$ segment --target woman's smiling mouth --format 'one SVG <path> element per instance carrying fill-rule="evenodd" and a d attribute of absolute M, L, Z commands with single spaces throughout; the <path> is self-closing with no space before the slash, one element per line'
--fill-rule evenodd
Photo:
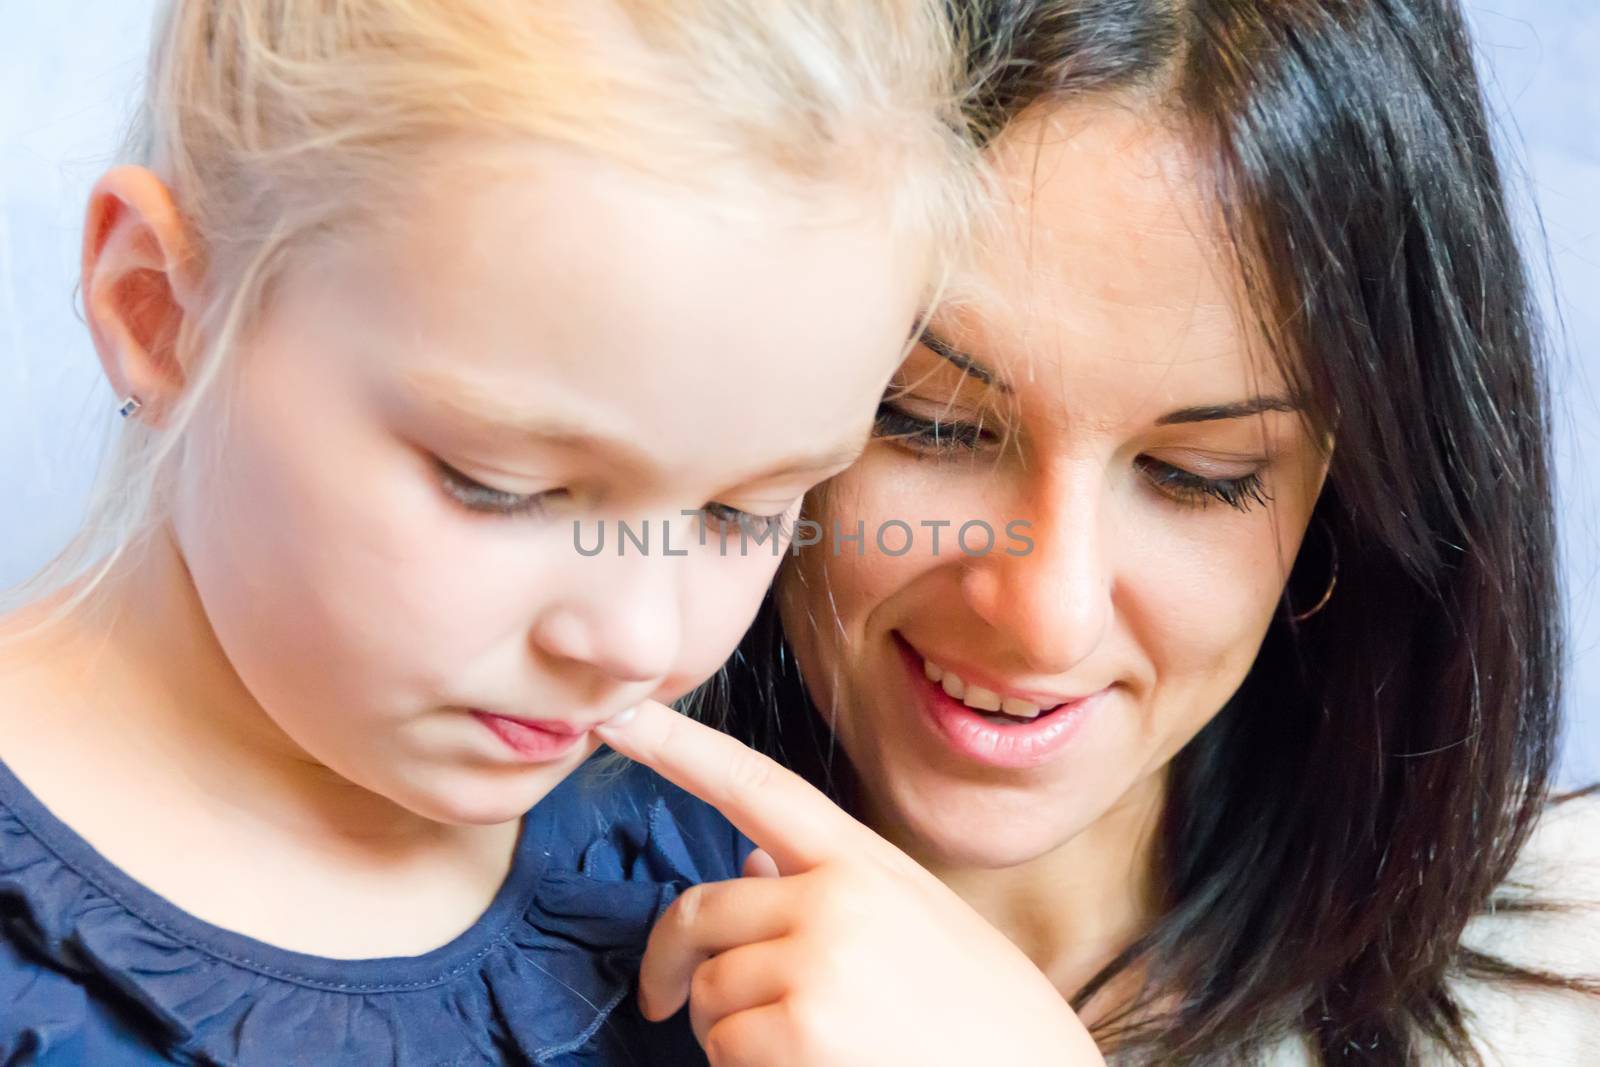
<path fill-rule="evenodd" d="M 1031 768 L 1048 762 L 1066 747 L 1089 712 L 1101 704 L 1110 687 L 1077 697 L 1059 697 L 1033 692 L 1021 693 L 1002 688 L 991 689 L 923 656 L 898 632 L 893 637 L 905 667 L 910 688 L 925 720 L 945 746 L 965 757 L 993 767 L 1015 769 Z"/>

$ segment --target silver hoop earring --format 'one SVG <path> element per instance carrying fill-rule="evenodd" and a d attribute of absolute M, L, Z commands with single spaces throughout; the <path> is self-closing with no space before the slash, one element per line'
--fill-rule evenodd
<path fill-rule="evenodd" d="M 123 402 L 118 410 L 121 417 L 126 419 L 132 416 L 141 410 L 144 406 L 137 396 L 129 395 Z"/>

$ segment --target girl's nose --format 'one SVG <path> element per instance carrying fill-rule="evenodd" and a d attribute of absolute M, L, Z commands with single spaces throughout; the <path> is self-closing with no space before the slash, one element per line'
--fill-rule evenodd
<path fill-rule="evenodd" d="M 671 560 L 632 556 L 606 559 L 596 557 L 582 560 L 583 580 L 575 585 L 573 591 L 541 611 L 530 629 L 530 642 L 541 654 L 560 660 L 582 664 L 619 683 L 640 683 L 658 680 L 671 672 L 681 651 L 680 571 Z"/>

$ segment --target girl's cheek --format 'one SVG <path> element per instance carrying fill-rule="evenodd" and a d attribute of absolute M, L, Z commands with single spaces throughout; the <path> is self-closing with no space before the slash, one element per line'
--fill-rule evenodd
<path fill-rule="evenodd" d="M 774 578 L 777 565 L 789 554 L 786 546 L 775 559 L 768 544 L 752 549 L 749 556 L 740 556 L 736 542 L 731 542 L 727 556 L 720 553 L 713 538 L 705 549 L 691 549 L 708 555 L 693 561 L 693 573 L 684 576 L 680 618 L 675 622 L 682 627 L 680 652 L 673 674 L 663 687 L 679 690 L 678 696 L 712 675 L 728 658 L 753 619 Z M 675 620 L 663 620 L 663 625 L 673 625 Z"/>

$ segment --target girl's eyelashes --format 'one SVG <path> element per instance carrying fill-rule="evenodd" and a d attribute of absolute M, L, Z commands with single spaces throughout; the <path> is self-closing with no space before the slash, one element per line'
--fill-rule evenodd
<path fill-rule="evenodd" d="M 794 509 L 792 506 L 777 514 L 767 515 L 754 513 L 712 501 L 701 508 L 702 512 L 724 528 L 738 527 L 757 539 L 757 543 L 762 543 L 769 537 L 775 537 L 780 541 L 788 538 L 792 532 L 788 521 Z"/>
<path fill-rule="evenodd" d="M 932 453 L 948 453 L 971 452 L 997 441 L 999 436 L 976 421 L 945 421 L 913 415 L 887 399 L 880 403 L 874 423 L 873 437 L 896 441 L 913 452 Z"/>
<path fill-rule="evenodd" d="M 454 502 L 474 513 L 508 517 L 544 515 L 548 503 L 566 494 L 559 489 L 530 494 L 515 494 L 487 486 L 440 460 L 436 460 L 445 494 Z M 703 506 L 701 512 L 722 527 L 741 527 L 760 541 L 770 536 L 787 537 L 790 532 L 787 522 L 793 507 L 772 515 L 754 513 L 712 501 Z"/>
<path fill-rule="evenodd" d="M 563 490 L 552 490 L 531 494 L 517 494 L 489 487 L 463 473 L 441 460 L 436 460 L 444 492 L 449 498 L 462 507 L 474 513 L 508 517 L 534 516 L 542 514 L 548 502 L 562 494 Z"/>
<path fill-rule="evenodd" d="M 1259 470 L 1235 478 L 1209 478 L 1147 456 L 1141 456 L 1135 464 L 1159 491 L 1180 503 L 1202 508 L 1213 500 L 1217 500 L 1241 512 L 1246 512 L 1256 505 L 1266 505 L 1272 498 L 1265 488 L 1263 473 Z"/>

